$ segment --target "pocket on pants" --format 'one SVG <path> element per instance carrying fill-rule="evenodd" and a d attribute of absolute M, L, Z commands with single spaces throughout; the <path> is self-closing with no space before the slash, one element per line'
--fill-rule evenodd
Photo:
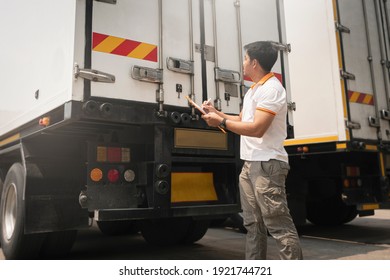
<path fill-rule="evenodd" d="M 260 164 L 260 174 L 267 177 L 271 177 L 281 175 L 287 176 L 288 173 L 290 168 L 289 164 L 285 162 L 277 160 L 272 159 L 268 161 L 263 161 L 259 162 Z"/>
<path fill-rule="evenodd" d="M 257 196 L 262 212 L 265 217 L 283 215 L 289 212 L 287 205 L 286 198 L 284 183 L 285 179 L 285 175 L 282 174 L 278 175 L 274 175 L 268 178 L 264 177 L 259 177 L 256 183 L 256 192 L 258 192 Z"/>

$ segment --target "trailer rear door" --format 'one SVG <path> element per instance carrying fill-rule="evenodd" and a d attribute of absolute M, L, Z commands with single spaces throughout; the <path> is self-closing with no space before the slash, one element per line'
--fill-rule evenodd
<path fill-rule="evenodd" d="M 264 0 L 190 0 L 184 1 L 180 0 L 128 0 L 126 1 L 92 1 L 91 14 L 92 27 L 91 62 L 90 68 L 112 74 L 115 78 L 115 83 L 101 83 L 91 82 L 90 96 L 154 103 L 156 102 L 156 90 L 161 86 L 164 91 L 164 104 L 187 107 L 188 103 L 184 96 L 194 93 L 197 104 L 209 98 L 215 101 L 215 105 L 225 112 L 236 114 L 240 113 L 244 83 L 248 87 L 252 82 L 242 82 L 242 46 L 248 43 L 259 40 L 279 41 L 277 7 L 276 2 Z M 274 68 L 278 77 L 281 78 L 282 67 L 280 58 Z"/>
<path fill-rule="evenodd" d="M 346 136 L 340 80 L 337 56 L 337 47 L 335 33 L 333 10 L 331 1 L 315 1 L 296 0 L 292 1 L 284 1 L 285 34 L 287 43 L 291 44 L 291 52 L 288 56 L 288 62 L 286 66 L 287 88 L 291 95 L 291 102 L 295 103 L 296 109 L 293 113 L 294 139 L 288 140 L 285 144 L 290 145 L 306 143 L 332 142 L 345 140 Z"/>
<path fill-rule="evenodd" d="M 379 1 L 375 0 L 369 1 L 337 0 L 338 10 L 338 21 L 340 25 L 338 29 L 341 35 L 342 52 L 344 63 L 344 69 L 343 69 L 349 113 L 349 119 L 353 124 L 357 124 L 359 128 L 351 129 L 351 134 L 352 138 L 367 140 L 375 140 L 382 139 L 385 141 L 390 141 L 390 129 L 389 122 L 390 118 L 389 103 L 389 68 L 386 68 L 386 60 L 389 64 L 389 32 L 388 19 L 389 9 L 386 5 L 386 1 Z"/>

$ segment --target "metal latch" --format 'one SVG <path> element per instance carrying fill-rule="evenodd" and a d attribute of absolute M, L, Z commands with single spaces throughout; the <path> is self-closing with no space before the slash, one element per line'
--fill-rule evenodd
<path fill-rule="evenodd" d="M 360 129 L 361 127 L 360 123 L 350 121 L 346 120 L 346 127 L 350 129 Z"/>
<path fill-rule="evenodd" d="M 287 53 L 290 53 L 291 51 L 291 44 L 284 44 L 277 42 L 273 42 L 273 46 L 274 44 L 278 49 L 279 50 L 283 51 Z"/>
<path fill-rule="evenodd" d="M 172 71 L 187 74 L 194 74 L 194 63 L 191 61 L 176 58 L 168 57 L 167 58 L 167 68 Z"/>
<path fill-rule="evenodd" d="M 111 74 L 92 69 L 80 69 L 78 65 L 76 63 L 74 73 L 76 79 L 79 77 L 95 82 L 110 83 L 114 83 L 115 81 L 115 76 Z"/>
<path fill-rule="evenodd" d="M 336 30 L 341 31 L 339 32 L 350 33 L 350 29 L 348 27 L 344 26 L 338 22 L 335 23 Z"/>
<path fill-rule="evenodd" d="M 296 111 L 296 103 L 294 102 L 289 101 L 291 102 L 287 102 L 287 106 L 288 110 L 292 111 Z"/>
<path fill-rule="evenodd" d="M 133 79 L 147 82 L 156 83 L 163 83 L 163 70 L 161 69 L 155 69 L 146 67 L 138 66 L 133 66 L 131 70 L 131 75 Z"/>
<path fill-rule="evenodd" d="M 340 70 L 340 74 L 342 78 L 346 79 L 355 80 L 355 75 L 351 73 L 347 72 L 343 70 Z"/>
<path fill-rule="evenodd" d="M 380 124 L 378 119 L 374 117 L 370 116 L 368 118 L 369 126 L 374 127 L 380 127 Z"/>
<path fill-rule="evenodd" d="M 227 100 L 231 98 L 229 97 L 239 97 L 239 88 L 237 84 L 229 83 L 224 83 L 225 93 L 226 97 L 225 100 Z"/>
<path fill-rule="evenodd" d="M 390 120 L 390 111 L 388 110 L 382 109 L 381 111 L 380 109 L 380 114 L 382 119 L 389 120 Z"/>
<path fill-rule="evenodd" d="M 216 67 L 215 70 L 215 79 L 216 81 L 220 81 L 228 83 L 240 83 L 241 79 L 241 76 L 240 72 L 231 70 L 219 69 L 221 68 Z"/>

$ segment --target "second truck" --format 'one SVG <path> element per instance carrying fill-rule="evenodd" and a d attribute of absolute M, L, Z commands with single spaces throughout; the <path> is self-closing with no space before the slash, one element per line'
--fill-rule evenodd
<path fill-rule="evenodd" d="M 240 209 L 238 183 L 240 168 L 238 136 L 208 127 L 185 97 L 189 96 L 198 104 L 211 98 L 217 108 L 227 113 L 239 114 L 246 89 L 252 84 L 242 74 L 243 46 L 255 40 L 273 40 L 280 50 L 280 56 L 273 70 L 287 88 L 289 107 L 287 148 L 291 167 L 287 183 L 288 201 L 295 223 L 340 224 L 350 221 L 358 215 L 372 215 L 375 209 L 389 208 L 389 184 L 388 180 L 390 131 L 389 80 L 389 7 L 387 1 L 318 0 L 314 1 L 222 0 L 58 0 L 8 1 L 0 11 L 1 38 L 0 129 L 0 247 L 7 259 L 44 258 L 70 251 L 78 231 L 96 222 L 103 233 L 112 234 L 131 232 L 136 225 L 146 240 L 153 244 L 193 243 L 205 235 L 210 220 L 238 213 Z"/>

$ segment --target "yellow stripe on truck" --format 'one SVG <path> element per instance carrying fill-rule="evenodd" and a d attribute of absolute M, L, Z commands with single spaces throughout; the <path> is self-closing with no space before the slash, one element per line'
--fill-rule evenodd
<path fill-rule="evenodd" d="M 371 203 L 373 204 L 362 204 L 360 208 L 362 209 L 360 210 L 374 210 L 379 209 L 379 204 L 375 203 Z"/>
<path fill-rule="evenodd" d="M 110 36 L 105 40 L 93 49 L 95 51 L 110 53 L 125 41 L 125 39 L 112 36 Z"/>
<path fill-rule="evenodd" d="M 171 203 L 186 202 L 213 201 L 218 200 L 217 195 L 215 189 L 213 178 L 213 173 L 209 172 L 205 173 L 191 172 L 173 172 L 171 175 Z"/>
<path fill-rule="evenodd" d="M 92 50 L 94 51 L 133 58 L 150 61 L 157 62 L 158 58 L 158 49 L 157 45 L 155 45 L 126 38 L 122 38 L 105 34 L 93 32 L 92 41 Z"/>
<path fill-rule="evenodd" d="M 0 142 L 0 147 L 10 143 L 14 141 L 16 141 L 20 139 L 20 134 L 18 133 L 5 139 L 1 141 Z"/>
<path fill-rule="evenodd" d="M 288 139 L 284 141 L 284 146 L 300 145 L 305 144 L 323 143 L 328 142 L 333 142 L 338 141 L 338 136 L 336 135 L 332 136 L 328 136 L 311 138 L 297 139 Z"/>

